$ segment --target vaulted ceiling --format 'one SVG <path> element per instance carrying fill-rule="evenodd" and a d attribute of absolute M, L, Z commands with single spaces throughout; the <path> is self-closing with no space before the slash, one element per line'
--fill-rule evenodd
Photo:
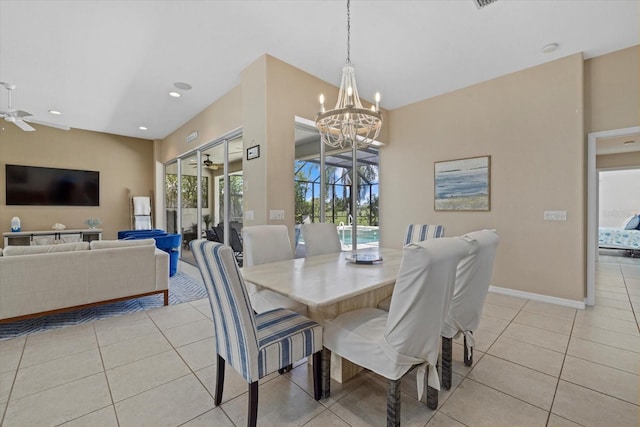
<path fill-rule="evenodd" d="M 28 111 L 40 120 L 67 124 L 71 127 L 150 139 L 165 137 L 239 83 L 241 71 L 263 53 L 273 56 L 337 86 L 346 56 L 346 1 L 245 0 L 217 1 L 124 1 L 112 0 L 26 1 L 0 0 L 0 80 L 14 84 L 13 107 Z M 640 43 L 640 2 L 611 0 L 570 1 L 554 0 L 500 0 L 479 10 L 473 0 L 442 1 L 354 0 L 351 5 L 351 59 L 356 67 L 360 96 L 371 100 L 376 90 L 382 93 L 381 107 L 391 109 L 579 52 L 587 59 Z M 176 81 L 191 84 L 192 90 L 175 89 Z M 543 46 L 557 42 L 557 50 L 544 54 Z M 7 107 L 7 94 L 2 89 L 0 107 Z M 168 96 L 172 90 L 183 94 L 179 99 Z M 48 110 L 59 110 L 63 115 L 53 116 Z"/>

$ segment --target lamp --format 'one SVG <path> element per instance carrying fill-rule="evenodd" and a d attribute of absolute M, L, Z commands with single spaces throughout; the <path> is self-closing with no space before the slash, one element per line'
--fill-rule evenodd
<path fill-rule="evenodd" d="M 382 115 L 379 110 L 380 93 L 375 94 L 375 104 L 369 109 L 363 107 L 358 94 L 355 76 L 355 69 L 350 60 L 350 0 L 347 0 L 347 59 L 342 71 L 342 78 L 337 102 L 334 109 L 325 111 L 323 94 L 320 95 L 321 110 L 316 119 L 316 125 L 321 135 L 322 142 L 330 147 L 339 148 L 355 145 L 362 147 L 372 144 L 379 134 L 382 124 Z"/>
<path fill-rule="evenodd" d="M 342 78 L 337 102 L 334 109 L 325 112 L 323 93 L 319 98 L 321 106 L 320 111 L 316 118 L 316 125 L 321 137 L 321 180 L 323 184 L 321 188 L 321 221 L 324 221 L 324 183 L 326 183 L 324 167 L 324 145 L 336 148 L 344 148 L 350 146 L 352 150 L 352 187 L 351 194 L 353 219 L 351 236 L 353 252 L 357 250 L 357 212 L 358 190 L 357 149 L 373 144 L 380 132 L 382 125 L 382 115 L 379 109 L 380 93 L 375 94 L 375 104 L 369 109 L 363 107 L 358 94 L 355 76 L 355 69 L 350 60 L 350 0 L 347 0 L 347 55 L 346 62 L 342 70 Z"/>

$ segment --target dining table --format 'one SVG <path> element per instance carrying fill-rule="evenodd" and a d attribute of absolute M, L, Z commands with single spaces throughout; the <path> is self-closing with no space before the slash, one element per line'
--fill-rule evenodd
<path fill-rule="evenodd" d="M 355 263 L 352 250 L 244 267 L 241 270 L 244 280 L 286 296 L 307 306 L 308 310 L 308 317 L 322 324 L 345 312 L 368 307 L 376 307 L 378 303 L 390 296 L 398 274 L 402 257 L 402 249 L 380 248 L 358 249 L 357 255 L 361 261 Z M 332 353 L 331 360 L 331 377 L 338 382 L 344 382 L 362 369 Z"/>

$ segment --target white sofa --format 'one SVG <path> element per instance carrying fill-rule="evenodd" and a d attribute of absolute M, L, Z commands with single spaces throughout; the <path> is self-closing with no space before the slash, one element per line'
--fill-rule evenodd
<path fill-rule="evenodd" d="M 164 304 L 168 305 L 169 257 L 167 253 L 156 248 L 154 239 L 98 241 L 84 242 L 37 246 L 9 246 L 0 251 L 0 322 L 19 319 L 86 306 L 160 293 L 164 293 Z"/>

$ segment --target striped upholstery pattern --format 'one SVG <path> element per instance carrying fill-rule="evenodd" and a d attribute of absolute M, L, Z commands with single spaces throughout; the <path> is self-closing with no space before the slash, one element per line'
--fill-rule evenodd
<path fill-rule="evenodd" d="M 259 349 L 258 360 L 259 378 L 295 362 L 322 349 L 322 329 L 319 324 L 295 312 L 285 309 L 277 309 L 256 315 Z"/>
<path fill-rule="evenodd" d="M 416 243 L 430 239 L 444 237 L 445 227 L 440 225 L 418 224 L 410 224 L 407 229 L 404 244 Z"/>
<path fill-rule="evenodd" d="M 209 298 L 212 310 L 217 353 L 250 383 L 274 371 L 285 367 L 295 361 L 312 354 L 322 349 L 322 326 L 305 317 L 285 309 L 277 309 L 254 316 L 245 284 L 239 271 L 231 248 L 219 243 L 200 239 L 190 242 L 191 249 L 200 270 Z"/>

